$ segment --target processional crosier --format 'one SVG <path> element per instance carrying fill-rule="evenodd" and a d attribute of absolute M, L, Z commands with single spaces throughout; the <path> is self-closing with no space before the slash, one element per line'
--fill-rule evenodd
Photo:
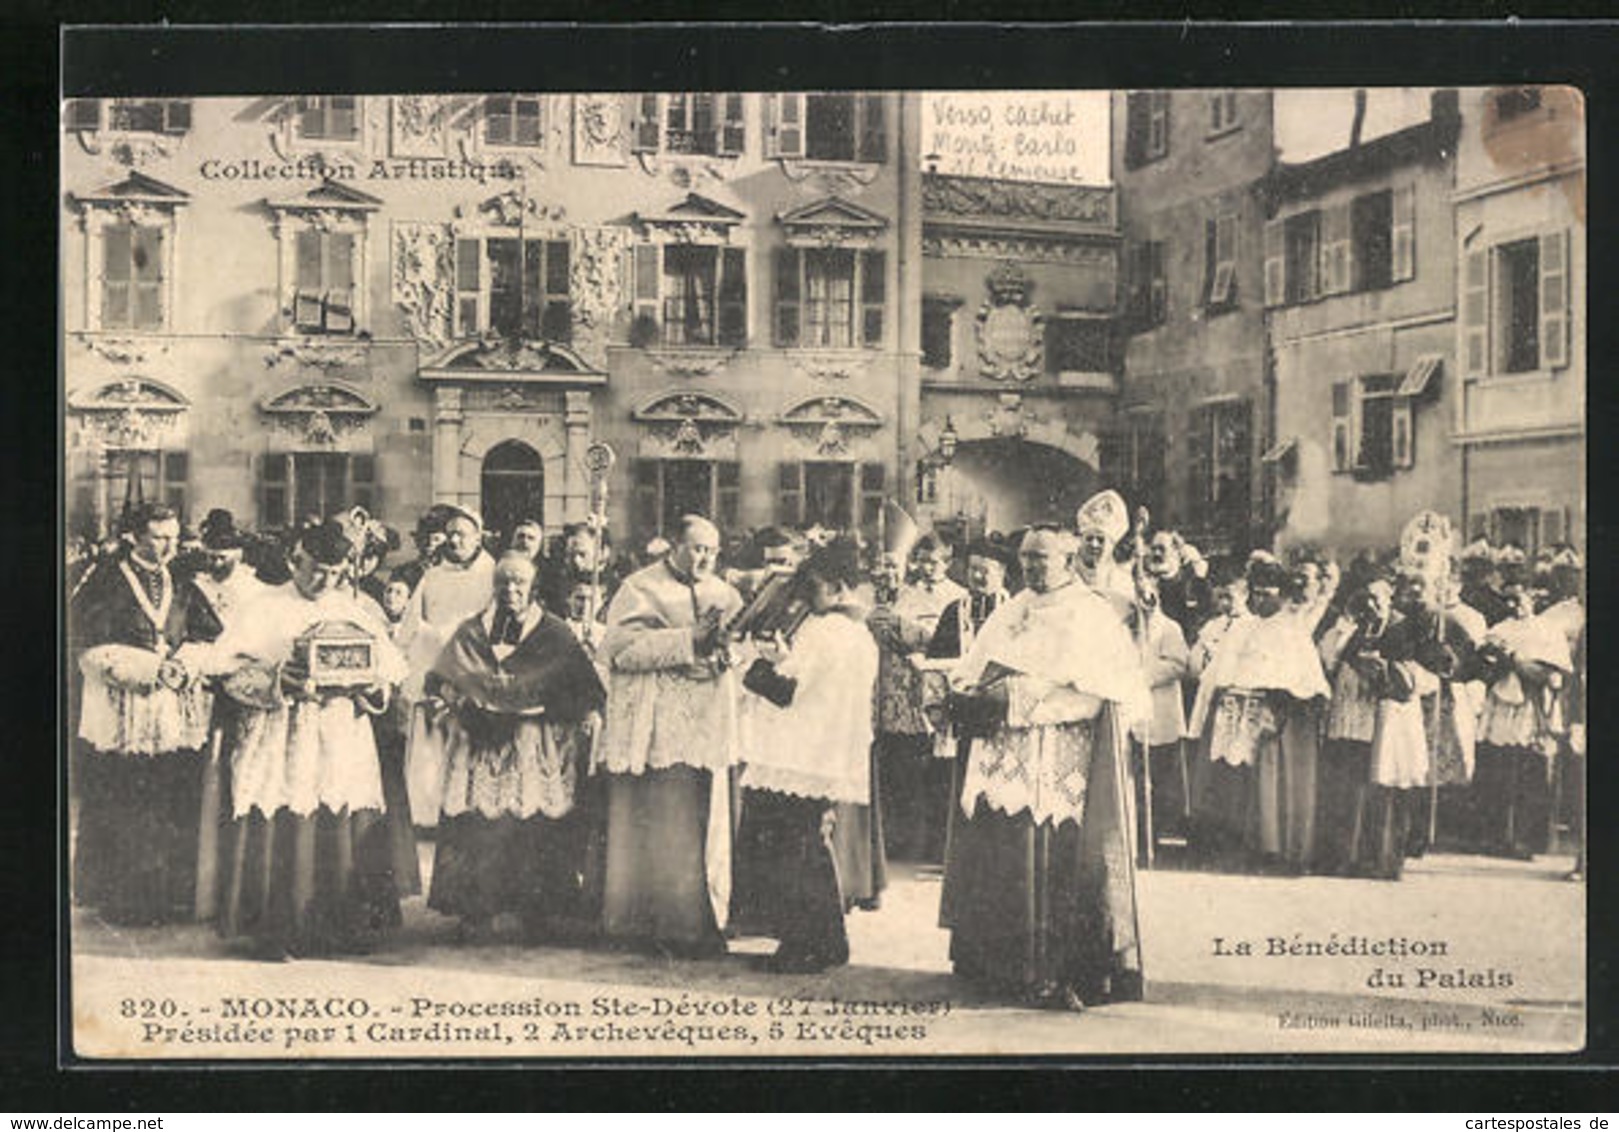
<path fill-rule="evenodd" d="M 1454 548 L 1452 529 L 1448 518 L 1433 511 L 1422 511 L 1413 517 L 1402 531 L 1400 546 L 1401 565 L 1422 575 L 1430 585 L 1437 610 L 1434 629 L 1435 643 L 1443 645 L 1446 611 L 1450 603 L 1450 559 Z M 1438 756 L 1444 722 L 1446 687 L 1442 681 L 1434 699 L 1434 709 L 1427 721 L 1428 771 L 1429 781 L 1428 844 L 1433 845 L 1437 832 L 1439 773 Z M 1453 700 L 1452 711 L 1457 710 Z"/>
<path fill-rule="evenodd" d="M 588 477 L 589 494 L 588 503 L 588 521 L 598 542 L 592 558 L 590 596 L 586 614 L 586 628 L 587 642 L 594 648 L 597 622 L 602 603 L 601 582 L 601 565 L 607 525 L 608 482 L 610 473 L 616 462 L 616 454 L 611 446 L 604 442 L 596 441 L 588 446 L 584 455 L 584 462 Z"/>

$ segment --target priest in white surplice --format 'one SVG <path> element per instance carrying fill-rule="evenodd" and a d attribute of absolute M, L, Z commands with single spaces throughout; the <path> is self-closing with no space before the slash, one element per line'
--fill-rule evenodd
<path fill-rule="evenodd" d="M 718 530 L 706 518 L 685 516 L 679 542 L 667 558 L 641 569 L 626 580 L 609 605 L 607 627 L 597 658 L 611 673 L 606 720 L 598 755 L 599 769 L 607 775 L 608 818 L 603 927 L 607 938 L 675 954 L 698 956 L 724 954 L 721 930 L 729 903 L 731 828 L 728 771 L 737 760 L 738 679 L 726 660 L 725 625 L 742 607 L 739 593 L 713 574 L 720 543 Z"/>
<path fill-rule="evenodd" d="M 951 677 L 953 719 L 970 746 L 960 803 L 965 820 L 945 880 L 952 932 L 951 955 L 957 974 L 990 984 L 1031 1004 L 1067 1008 L 1142 997 L 1142 964 L 1136 920 L 1130 804 L 1123 761 L 1129 724 L 1150 710 L 1150 696 L 1136 650 L 1111 603 L 1073 575 L 1076 541 L 1067 531 L 1036 528 L 1026 536 L 1019 551 L 1027 589 L 998 606 Z"/>

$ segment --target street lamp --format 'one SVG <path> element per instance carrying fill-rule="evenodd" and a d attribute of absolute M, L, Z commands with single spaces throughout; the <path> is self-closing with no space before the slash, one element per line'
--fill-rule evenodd
<path fill-rule="evenodd" d="M 938 453 L 942 466 L 948 466 L 952 464 L 959 440 L 959 436 L 953 424 L 953 419 L 947 415 L 947 419 L 938 439 Z"/>

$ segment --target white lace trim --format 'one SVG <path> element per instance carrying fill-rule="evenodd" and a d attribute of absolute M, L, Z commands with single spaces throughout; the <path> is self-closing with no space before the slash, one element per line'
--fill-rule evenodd
<path fill-rule="evenodd" d="M 871 799 L 868 762 L 868 774 L 862 778 L 840 777 L 813 774 L 799 769 L 750 763 L 744 768 L 741 783 L 745 788 L 762 790 L 809 799 L 870 805 Z"/>
<path fill-rule="evenodd" d="M 307 816 L 323 805 L 333 811 L 384 810 L 379 761 L 369 717 L 361 713 L 351 699 L 341 698 L 324 703 L 304 702 L 274 711 L 244 711 L 233 731 L 231 748 L 234 815 L 241 818 L 255 809 L 267 817 L 284 808 L 299 816 Z"/>
<path fill-rule="evenodd" d="M 535 720 L 519 722 L 511 742 L 499 748 L 477 748 L 458 724 L 452 723 L 448 730 L 442 812 L 444 818 L 473 813 L 492 819 L 510 815 L 526 820 L 537 814 L 557 820 L 573 811 L 576 795 L 580 746 L 589 742 L 588 734 L 579 725 L 557 725 Z"/>
<path fill-rule="evenodd" d="M 1252 693 L 1234 689 L 1224 689 L 1218 695 L 1211 725 L 1209 755 L 1211 760 L 1237 767 L 1252 765 L 1256 762 L 1260 748 L 1280 734 L 1280 722 L 1262 693 Z"/>
<path fill-rule="evenodd" d="M 672 670 L 633 673 L 615 672 L 607 700 L 606 719 L 597 757 L 600 767 L 611 774 L 636 774 L 683 765 L 713 771 L 734 765 L 738 741 L 736 680 L 729 670 L 710 680 L 697 680 Z"/>
<path fill-rule="evenodd" d="M 1020 729 L 1002 728 L 988 738 L 974 741 L 964 778 L 961 802 L 963 811 L 970 816 L 980 797 L 990 806 L 1012 817 L 1027 811 L 1036 824 L 1082 821 L 1094 745 L 1093 726 L 1090 722 Z"/>
<path fill-rule="evenodd" d="M 85 677 L 80 698 L 79 737 L 100 751 L 146 756 L 178 750 L 200 749 L 207 744 L 212 697 L 198 685 L 176 690 L 161 686 L 141 688 L 142 674 L 132 671 L 150 657 L 153 677 L 160 658 L 153 652 L 120 646 L 105 646 L 87 653 L 81 667 Z M 91 658 L 97 653 L 102 664 Z"/>

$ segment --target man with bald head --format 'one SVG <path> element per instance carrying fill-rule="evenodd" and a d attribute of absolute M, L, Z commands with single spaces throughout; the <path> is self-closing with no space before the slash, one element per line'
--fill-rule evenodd
<path fill-rule="evenodd" d="M 597 761 L 607 780 L 607 844 L 603 929 L 609 939 L 684 957 L 718 955 L 726 951 L 721 929 L 729 902 L 730 851 L 729 768 L 736 762 L 738 687 L 726 650 L 726 625 L 743 606 L 738 592 L 714 574 L 721 534 L 706 518 L 690 514 L 682 519 L 679 540 L 668 556 L 630 575 L 612 599 L 597 661 L 608 670 L 610 683 L 606 719 Z"/>
<path fill-rule="evenodd" d="M 1027 589 L 998 604 L 951 675 L 953 720 L 968 749 L 959 803 L 964 820 L 952 849 L 942 901 L 954 970 L 1034 1005 L 1070 1009 L 1142 997 L 1142 964 L 1136 925 L 1132 840 L 1123 761 L 1128 721 L 1141 717 L 1150 697 L 1136 650 L 1109 602 L 1075 577 L 1076 539 L 1066 531 L 1036 527 L 1023 539 L 1019 556 Z"/>

